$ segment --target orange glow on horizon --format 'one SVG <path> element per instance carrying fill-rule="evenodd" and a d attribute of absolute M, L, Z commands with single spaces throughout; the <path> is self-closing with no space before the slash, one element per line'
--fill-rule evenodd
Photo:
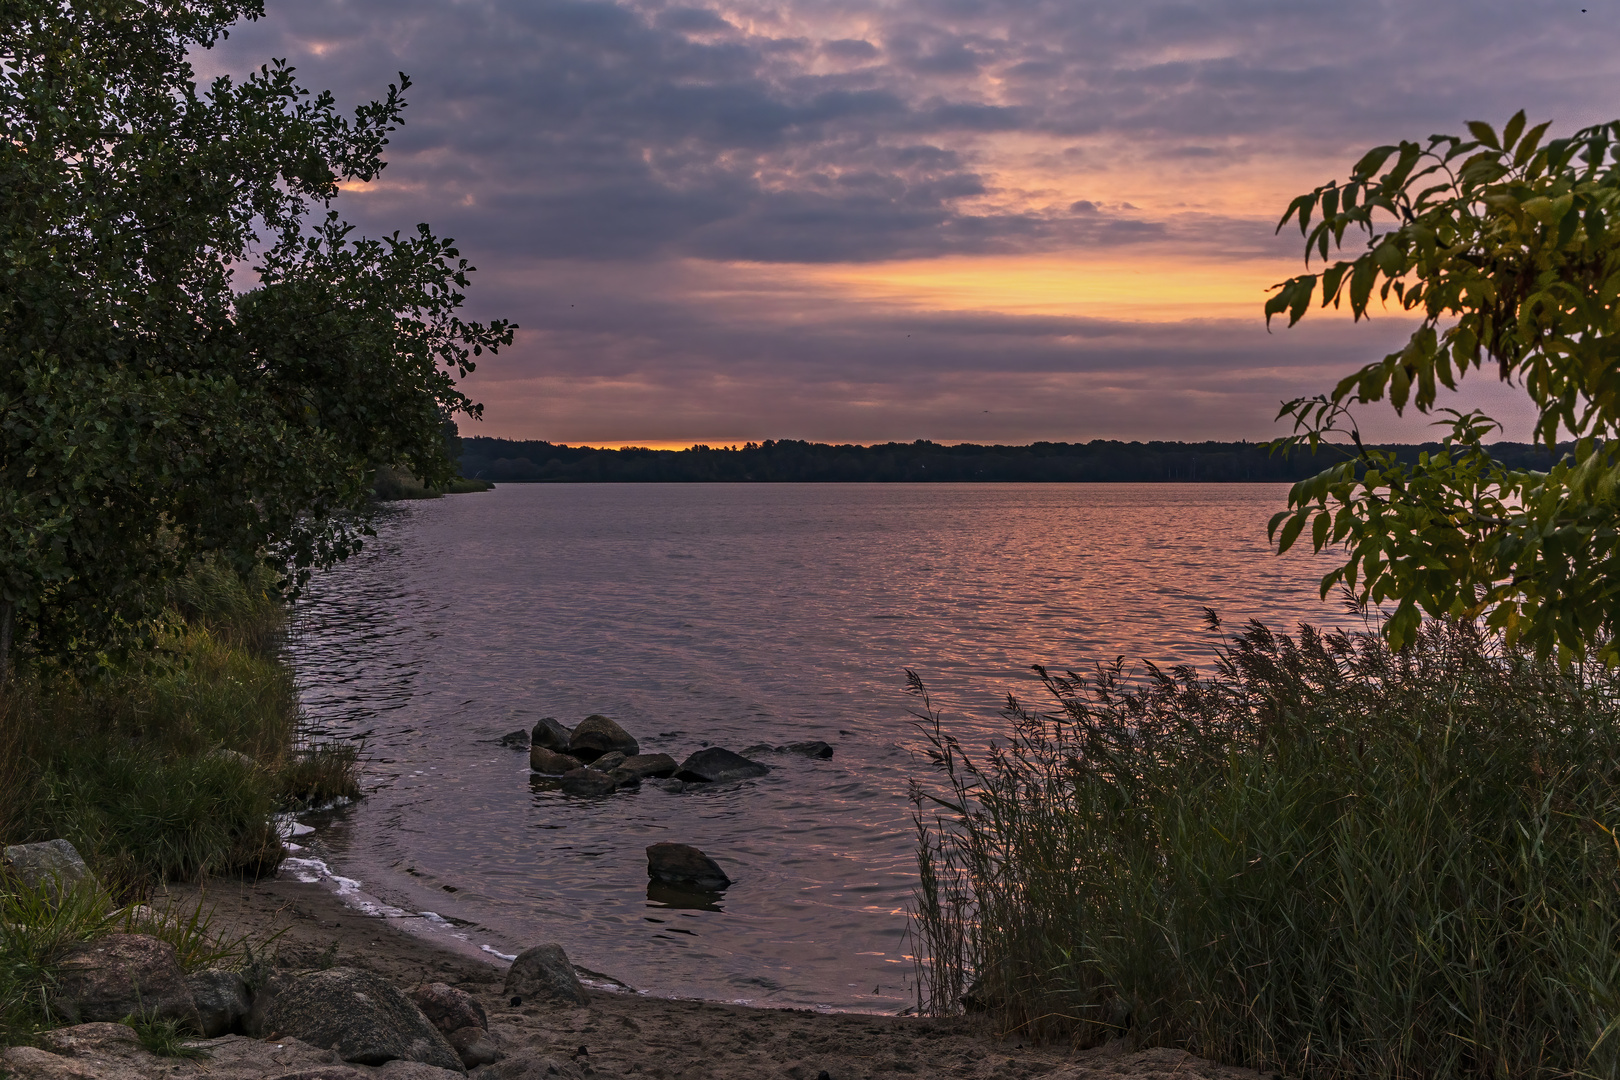
<path fill-rule="evenodd" d="M 1154 323 L 1228 318 L 1260 323 L 1270 287 L 1301 271 L 1298 259 L 1220 260 L 1165 253 L 1132 253 L 954 257 L 869 264 L 791 265 L 732 264 L 734 269 L 746 271 L 748 281 L 735 291 L 798 289 L 844 303 L 897 311 L 974 312 L 1089 318 Z M 717 282 L 704 292 L 713 297 L 732 292 L 728 283 Z"/>

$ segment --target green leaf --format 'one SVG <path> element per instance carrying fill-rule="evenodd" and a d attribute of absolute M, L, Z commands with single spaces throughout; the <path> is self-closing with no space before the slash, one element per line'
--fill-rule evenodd
<path fill-rule="evenodd" d="M 1502 134 L 1502 150 L 1512 150 L 1526 122 L 1526 112 L 1521 108 L 1507 123 Z"/>

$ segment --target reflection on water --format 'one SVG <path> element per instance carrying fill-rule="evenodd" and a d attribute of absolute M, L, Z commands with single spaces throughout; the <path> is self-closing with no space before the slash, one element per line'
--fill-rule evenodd
<path fill-rule="evenodd" d="M 489 493 L 386 508 L 364 554 L 318 580 L 297 612 L 293 650 L 306 712 L 325 735 L 365 740 L 367 799 L 320 830 L 314 848 L 388 904 L 466 921 L 472 939 L 501 955 L 557 940 L 576 962 L 655 993 L 779 1005 L 896 1010 L 912 1002 L 905 915 L 915 870 L 907 778 L 924 772 L 902 669 L 917 669 L 960 733 L 983 742 L 997 735 L 1004 695 L 1038 692 L 1029 664 L 1079 668 L 1120 655 L 1207 664 L 1214 643 L 1201 626 L 1205 604 L 1231 619 L 1345 621 L 1315 597 L 1322 559 L 1269 556 L 1263 525 L 1285 496 L 1281 485 L 510 485 Z M 500 746 L 500 737 L 550 714 L 571 725 L 594 711 L 614 717 L 651 753 L 823 740 L 837 749 L 831 761 L 772 753 L 770 776 L 708 791 L 642 790 L 583 800 L 531 782 L 524 753 Z M 719 900 L 679 904 L 648 888 L 644 848 L 662 839 L 696 845 L 736 882 Z"/>

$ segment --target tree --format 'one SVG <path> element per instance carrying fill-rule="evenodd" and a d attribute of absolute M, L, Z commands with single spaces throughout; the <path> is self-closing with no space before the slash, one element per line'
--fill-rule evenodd
<path fill-rule="evenodd" d="M 1445 136 L 1375 148 L 1360 159 L 1345 182 L 1328 184 L 1292 201 L 1277 228 L 1296 221 L 1306 242 L 1306 262 L 1363 237 L 1360 255 L 1284 281 L 1266 304 L 1267 321 L 1286 312 L 1291 327 L 1312 305 L 1347 302 L 1356 320 L 1368 315 L 1374 295 L 1421 319 L 1402 348 L 1348 376 L 1326 395 L 1285 403 L 1279 416 L 1294 420 L 1293 444 L 1347 434 L 1353 450 L 1347 461 L 1295 486 L 1269 527 L 1281 552 L 1307 532 L 1315 550 L 1342 544 L 1348 558 L 1321 580 L 1324 598 L 1335 585 L 1348 586 L 1360 600 L 1395 603 L 1384 632 L 1396 648 L 1412 640 L 1422 617 L 1480 618 L 1507 637 L 1567 663 L 1595 649 L 1610 665 L 1620 660 L 1614 634 L 1620 622 L 1620 200 L 1620 120 L 1543 143 L 1548 123 L 1528 129 L 1521 111 L 1498 133 L 1486 123 L 1469 123 L 1470 138 Z M 1485 414 L 1438 407 L 1438 393 L 1490 362 L 1500 379 L 1522 388 L 1537 410 L 1536 438 L 1560 458 L 1546 473 L 1505 467 L 1490 459 L 1481 441 L 1500 425 Z M 1407 467 L 1362 444 L 1349 409 L 1387 396 L 1396 412 L 1438 413 L 1449 430 L 1443 450 Z"/>
<path fill-rule="evenodd" d="M 341 183 L 372 181 L 384 167 L 383 150 L 402 118 L 407 78 L 345 118 L 329 93 L 311 95 L 280 60 L 238 83 L 224 77 L 199 90 L 185 56 L 188 48 L 213 46 L 235 21 L 262 16 L 262 0 L 0 0 L 0 682 L 15 629 L 45 652 L 84 658 L 138 637 L 153 626 L 159 586 L 201 552 L 216 552 L 242 570 L 267 559 L 294 591 L 311 571 L 355 551 L 366 527 L 355 517 L 378 465 L 401 464 L 431 484 L 449 478 L 441 427 L 447 417 L 481 411 L 454 386 L 483 352 L 511 343 L 512 324 L 464 322 L 458 314 L 472 266 L 426 225 L 379 239 L 357 238 L 331 207 Z"/>

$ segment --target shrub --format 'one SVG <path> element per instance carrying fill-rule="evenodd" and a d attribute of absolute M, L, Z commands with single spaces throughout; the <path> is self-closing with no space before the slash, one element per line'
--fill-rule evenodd
<path fill-rule="evenodd" d="M 913 674 L 943 792 L 915 789 L 922 875 L 917 914 L 923 1008 L 937 1013 L 982 1006 L 1004 1027 L 1094 1044 L 1124 1033 L 1139 1045 L 1175 1045 L 1213 1059 L 1310 1077 L 1614 1076 L 1620 1059 L 1620 679 L 1598 665 L 1560 670 L 1502 646 L 1469 625 L 1429 623 L 1410 647 L 1393 654 L 1376 634 L 1276 634 L 1255 623 L 1227 641 L 1211 678 L 1179 669 L 1102 667 L 1090 678 L 1039 671 L 1056 707 L 1040 712 L 1009 698 L 1012 740 L 979 757 L 950 735 Z"/>

